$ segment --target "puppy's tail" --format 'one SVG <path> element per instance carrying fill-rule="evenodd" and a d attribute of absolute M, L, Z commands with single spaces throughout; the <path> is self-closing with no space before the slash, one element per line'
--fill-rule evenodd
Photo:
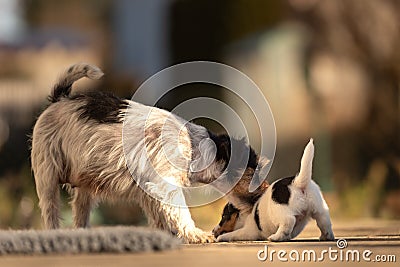
<path fill-rule="evenodd" d="M 73 83 L 78 80 L 84 77 L 97 80 L 101 78 L 105 74 L 96 66 L 85 63 L 79 63 L 71 66 L 61 75 L 58 81 L 54 87 L 52 92 L 48 99 L 53 103 L 57 102 L 63 97 L 67 97 L 70 95 Z"/>
<path fill-rule="evenodd" d="M 303 189 L 307 187 L 311 180 L 312 172 L 312 164 L 314 156 L 314 150 L 313 139 L 311 139 L 305 148 L 301 161 L 301 164 L 300 171 L 295 178 L 293 182 L 294 185 L 299 188 Z"/>

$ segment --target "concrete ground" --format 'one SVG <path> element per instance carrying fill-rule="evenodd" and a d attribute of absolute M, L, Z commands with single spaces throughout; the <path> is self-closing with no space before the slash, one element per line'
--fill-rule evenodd
<path fill-rule="evenodd" d="M 92 266 L 96 267 L 107 266 L 188 266 L 193 267 L 202 266 L 241 266 L 286 266 L 292 264 L 298 266 L 343 266 L 399 266 L 400 258 L 400 221 L 363 220 L 346 222 L 334 222 L 334 231 L 337 239 L 345 239 L 338 242 L 321 242 L 317 241 L 318 230 L 314 223 L 310 223 L 300 237 L 290 242 L 277 243 L 263 242 L 244 242 L 191 245 L 182 245 L 181 249 L 156 253 L 128 254 L 97 254 L 75 255 L 25 256 L 0 256 L 0 266 L 14 267 L 25 266 L 35 267 L 52 266 L 62 267 L 67 266 Z M 269 257 L 265 259 L 265 251 Z M 293 262 L 297 258 L 300 262 Z"/>

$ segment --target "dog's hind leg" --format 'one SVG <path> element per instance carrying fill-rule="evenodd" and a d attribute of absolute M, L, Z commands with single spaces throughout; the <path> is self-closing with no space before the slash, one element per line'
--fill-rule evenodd
<path fill-rule="evenodd" d="M 73 215 L 73 219 L 74 227 L 79 228 L 89 227 L 90 212 L 92 208 L 93 204 L 93 199 L 89 192 L 88 192 L 81 188 L 74 188 L 73 197 L 73 199 L 71 203 Z"/>
<path fill-rule="evenodd" d="M 42 218 L 46 229 L 52 229 L 59 228 L 60 214 L 59 208 L 60 204 L 60 184 L 66 184 L 71 170 L 67 159 L 62 149 L 63 141 L 59 132 L 54 129 L 56 121 L 59 121 L 56 115 L 49 113 L 43 113 L 37 121 L 33 131 L 32 138 L 31 161 L 35 182 Z"/>
<path fill-rule="evenodd" d="M 56 177 L 56 173 L 52 167 L 48 166 L 48 168 L 43 168 L 36 169 L 35 174 L 36 189 L 39 200 L 39 206 L 41 210 L 42 220 L 43 218 L 45 229 L 54 229 L 59 228 L 60 215 L 59 210 L 60 200 L 59 183 Z"/>
<path fill-rule="evenodd" d="M 60 218 L 59 214 L 60 196 L 59 188 L 60 180 L 63 174 L 62 168 L 63 164 L 62 158 L 57 153 L 53 153 L 48 144 L 41 140 L 37 141 L 34 138 L 32 145 L 32 150 L 31 159 L 34 176 L 41 214 L 46 229 L 52 229 L 59 228 L 59 222 Z"/>

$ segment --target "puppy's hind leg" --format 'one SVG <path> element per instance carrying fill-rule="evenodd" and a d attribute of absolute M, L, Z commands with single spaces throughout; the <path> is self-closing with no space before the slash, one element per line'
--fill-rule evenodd
<path fill-rule="evenodd" d="M 316 199 L 313 201 L 314 205 L 313 209 L 314 211 L 312 215 L 311 213 L 311 217 L 316 220 L 318 226 L 321 232 L 320 240 L 322 241 L 329 240 L 334 240 L 334 235 L 332 230 L 332 226 L 330 218 L 329 209 L 327 204 L 322 194 L 319 189 L 320 188 L 318 188 L 314 190 L 314 197 L 312 198 Z"/>
<path fill-rule="evenodd" d="M 329 240 L 331 241 L 335 239 L 332 229 L 332 226 L 328 209 L 324 209 L 319 211 L 312 215 L 312 217 L 316 220 L 318 228 L 320 229 L 321 233 L 320 239 L 321 241 L 325 241 Z"/>
<path fill-rule="evenodd" d="M 71 203 L 73 215 L 73 219 L 74 227 L 78 228 L 82 228 L 89 227 L 90 212 L 92 208 L 93 204 L 93 200 L 91 196 L 88 192 L 81 188 L 74 188 L 73 197 L 73 199 Z"/>

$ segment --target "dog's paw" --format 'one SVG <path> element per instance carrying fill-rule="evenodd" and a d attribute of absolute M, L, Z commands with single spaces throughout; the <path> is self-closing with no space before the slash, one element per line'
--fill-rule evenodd
<path fill-rule="evenodd" d="M 324 234 L 321 234 L 321 236 L 319 238 L 320 241 L 334 241 L 335 239 L 333 232 L 328 232 Z"/>
<path fill-rule="evenodd" d="M 188 233 L 186 235 L 183 239 L 184 239 L 186 243 L 192 244 L 203 243 L 212 243 L 216 241 L 215 238 L 211 232 L 206 232 L 199 229 L 194 229 L 196 230 L 191 231 Z"/>

